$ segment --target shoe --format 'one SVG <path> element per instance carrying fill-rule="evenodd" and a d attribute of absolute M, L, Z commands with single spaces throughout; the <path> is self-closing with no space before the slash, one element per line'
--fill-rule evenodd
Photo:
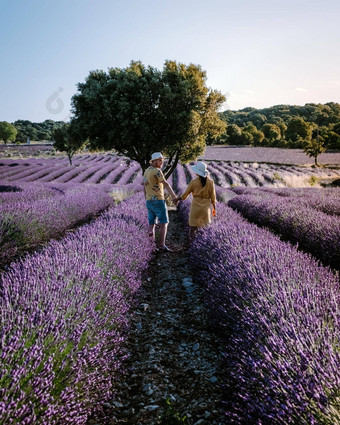
<path fill-rule="evenodd" d="M 167 252 L 173 252 L 170 248 L 165 245 L 161 246 L 159 248 L 160 251 Z"/>

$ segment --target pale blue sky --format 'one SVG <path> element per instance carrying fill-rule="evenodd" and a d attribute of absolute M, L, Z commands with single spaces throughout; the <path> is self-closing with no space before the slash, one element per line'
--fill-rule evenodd
<path fill-rule="evenodd" d="M 207 72 L 207 85 L 227 95 L 226 108 L 235 110 L 250 106 L 261 108 L 281 104 L 294 104 L 340 102 L 340 1 L 289 0 L 285 1 L 265 0 L 29 0 L 0 0 L 1 25 L 0 50 L 0 121 L 13 122 L 18 119 L 26 119 L 37 122 L 47 119 L 68 121 L 70 114 L 70 99 L 76 92 L 77 82 L 83 82 L 90 70 L 129 66 L 130 60 L 139 60 L 161 70 L 166 59 L 198 64 Z"/>

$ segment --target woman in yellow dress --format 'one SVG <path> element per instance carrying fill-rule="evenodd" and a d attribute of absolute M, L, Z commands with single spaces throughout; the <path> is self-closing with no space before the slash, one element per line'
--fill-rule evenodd
<path fill-rule="evenodd" d="M 207 226 L 211 221 L 211 213 L 214 217 L 216 214 L 216 197 L 214 181 L 208 177 L 209 172 L 208 172 L 206 163 L 199 162 L 191 168 L 197 176 L 188 185 L 184 193 L 180 197 L 176 198 L 176 201 L 185 200 L 191 192 L 193 195 L 193 199 L 190 210 L 189 217 L 189 227 L 190 225 L 189 236 L 190 240 L 194 239 L 197 229 Z M 211 204 L 212 206 L 212 213 L 211 210 Z"/>

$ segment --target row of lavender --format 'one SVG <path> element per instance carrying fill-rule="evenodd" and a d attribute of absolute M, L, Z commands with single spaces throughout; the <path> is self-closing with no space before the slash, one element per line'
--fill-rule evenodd
<path fill-rule="evenodd" d="M 1 160 L 0 165 L 0 179 L 12 182 L 30 182 L 34 181 L 63 183 L 68 182 L 78 183 L 82 182 L 111 184 L 115 183 L 124 184 L 137 182 L 142 183 L 142 176 L 140 166 L 135 162 L 121 156 L 109 154 L 105 155 L 93 154 L 95 155 L 80 155 L 75 157 L 73 166 L 69 166 L 66 159 L 62 157 L 58 158 L 21 160 Z M 211 175 L 217 185 L 223 187 L 248 186 L 248 187 L 265 186 L 281 187 L 294 185 L 299 186 L 307 186 L 315 183 L 320 179 L 329 179 L 339 177 L 340 173 L 335 170 L 315 170 L 303 168 L 253 163 L 236 163 L 216 161 L 210 161 Z M 189 166 L 179 164 L 177 168 L 182 168 L 186 170 Z"/>
<path fill-rule="evenodd" d="M 76 184 L 46 184 L 37 182 L 33 184 L 21 183 L 14 185 L 0 185 L 0 266 L 6 263 L 14 257 L 39 244 L 59 236 L 79 222 L 87 220 L 113 204 L 114 194 L 111 186 L 103 185 L 99 186 Z"/>
<path fill-rule="evenodd" d="M 238 187 L 233 189 L 234 193 L 241 194 L 255 195 L 264 198 L 273 196 L 286 197 L 290 198 L 289 202 L 298 202 L 309 207 L 323 212 L 330 215 L 340 215 L 340 188 L 336 187 L 319 189 L 320 188 L 254 188 Z"/>
<path fill-rule="evenodd" d="M 266 164 L 234 162 L 210 161 L 210 167 L 211 175 L 217 185 L 226 188 L 241 186 L 254 187 L 259 186 L 284 187 L 288 186 L 307 187 L 316 184 L 318 181 L 332 179 L 339 177 L 340 173 L 338 170 L 303 168 L 295 166 L 286 166 L 282 165 Z"/>
<path fill-rule="evenodd" d="M 25 260 L 12 264 L 10 269 L 0 276 L 0 307 L 1 315 L 0 338 L 0 423 L 41 424 L 85 424 L 90 416 L 96 416 L 104 402 L 112 398 L 112 389 L 123 357 L 122 344 L 127 323 L 127 314 L 133 295 L 141 285 L 142 272 L 146 269 L 152 250 L 151 244 L 144 236 L 147 224 L 145 220 L 141 220 L 139 212 L 143 196 L 139 193 L 112 208 L 91 224 L 85 225 L 58 242 L 53 240 L 41 253 L 27 256 Z"/>
<path fill-rule="evenodd" d="M 138 177 L 141 183 L 141 177 L 140 166 L 135 162 L 131 162 L 129 159 L 118 156 L 106 155 L 88 155 L 84 157 L 81 156 L 77 157 L 72 166 L 68 165 L 65 159 L 34 159 L 27 161 L 12 161 L 2 162 L 3 166 L 0 169 L 0 178 L 9 182 L 31 182 L 35 181 L 44 182 L 64 183 L 68 182 L 77 183 L 96 183 L 113 184 L 119 182 L 119 184 L 125 184 L 134 182 Z"/>
<path fill-rule="evenodd" d="M 192 269 L 196 278 L 205 289 L 208 306 L 215 324 L 226 339 L 225 352 L 225 403 L 226 420 L 231 424 L 317 424 L 333 425 L 340 422 L 339 399 L 340 377 L 338 372 L 340 363 L 339 336 L 340 317 L 339 313 L 340 293 L 339 277 L 329 269 L 322 267 L 309 255 L 298 251 L 296 247 L 281 241 L 275 235 L 248 222 L 225 204 L 219 204 L 217 220 L 197 237 L 191 248 Z M 185 221 L 188 214 L 188 202 L 180 203 L 180 209 Z"/>
<path fill-rule="evenodd" d="M 228 202 L 229 206 L 238 211 L 249 220 L 263 226 L 268 227 L 292 243 L 297 243 L 301 249 L 312 254 L 326 265 L 330 265 L 338 268 L 340 263 L 340 218 L 339 214 L 340 208 L 340 188 L 333 188 L 324 193 L 317 190 L 308 190 L 303 196 L 279 196 L 269 191 L 256 190 L 252 194 L 250 188 L 245 194 L 235 197 Z M 237 193 L 242 193 L 244 189 L 238 189 Z"/>

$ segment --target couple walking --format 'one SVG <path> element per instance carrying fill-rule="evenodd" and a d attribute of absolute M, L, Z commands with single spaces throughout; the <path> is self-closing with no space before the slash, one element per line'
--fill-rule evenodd
<path fill-rule="evenodd" d="M 185 200 L 192 192 L 193 198 L 190 210 L 189 219 L 189 238 L 192 240 L 195 236 L 197 229 L 205 226 L 211 222 L 211 204 L 212 206 L 212 216 L 216 215 L 216 197 L 215 188 L 213 180 L 209 178 L 206 164 L 199 161 L 196 165 L 192 166 L 192 170 L 196 173 L 197 177 L 191 181 L 182 195 L 177 197 L 172 188 L 166 180 L 161 170 L 164 159 L 163 155 L 159 152 L 154 152 L 150 160 L 150 166 L 144 171 L 144 191 L 149 223 L 149 236 L 151 240 L 155 242 L 155 226 L 157 217 L 160 225 L 159 249 L 165 251 L 172 251 L 166 246 L 165 241 L 169 220 L 167 208 L 164 197 L 164 187 L 172 198 L 173 202 L 176 204 L 181 200 Z"/>

